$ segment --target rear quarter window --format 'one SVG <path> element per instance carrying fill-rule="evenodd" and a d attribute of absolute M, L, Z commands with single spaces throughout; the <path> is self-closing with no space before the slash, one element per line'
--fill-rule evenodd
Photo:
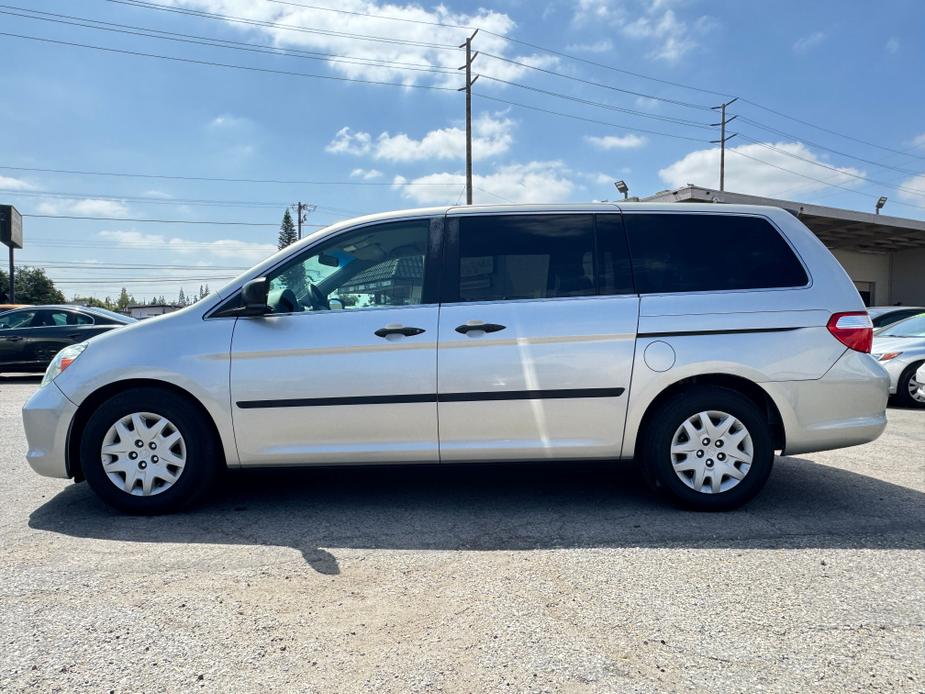
<path fill-rule="evenodd" d="M 624 218 L 638 293 L 694 292 L 799 287 L 806 286 L 808 279 L 805 270 L 793 250 L 777 230 L 764 218 L 731 215 L 692 213 L 626 213 Z"/>

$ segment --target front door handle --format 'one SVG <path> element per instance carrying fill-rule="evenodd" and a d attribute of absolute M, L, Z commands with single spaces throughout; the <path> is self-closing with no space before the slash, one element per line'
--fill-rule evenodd
<path fill-rule="evenodd" d="M 22 341 L 24 337 L 18 336 L 7 336 L 9 337 L 5 337 L 6 341 L 11 342 L 15 342 Z"/>
<path fill-rule="evenodd" d="M 375 331 L 375 335 L 379 337 L 385 338 L 390 335 L 402 335 L 408 337 L 418 335 L 424 333 L 425 329 L 414 327 L 407 327 L 400 325 L 388 325 Z"/>
<path fill-rule="evenodd" d="M 491 333 L 500 331 L 506 329 L 506 326 L 493 323 L 485 323 L 478 321 L 471 321 L 455 328 L 456 332 L 463 334 L 466 334 L 470 332 L 479 331 L 487 333 Z"/>

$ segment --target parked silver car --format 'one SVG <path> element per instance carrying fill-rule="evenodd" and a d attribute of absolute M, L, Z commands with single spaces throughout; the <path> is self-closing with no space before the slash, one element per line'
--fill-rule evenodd
<path fill-rule="evenodd" d="M 874 356 L 886 369 L 890 377 L 890 391 L 900 403 L 909 406 L 925 408 L 925 395 L 921 388 L 923 382 L 917 377 L 916 372 L 925 362 L 925 312 L 876 331 L 873 348 Z"/>
<path fill-rule="evenodd" d="M 62 351 L 23 410 L 31 466 L 40 474 L 86 480 L 107 503 L 131 513 L 159 513 L 186 505 L 206 491 L 219 467 L 613 459 L 637 459 L 651 483 L 688 508 L 727 509 L 750 500 L 766 482 L 777 450 L 793 455 L 875 440 L 885 427 L 888 375 L 870 355 L 872 324 L 850 279 L 826 248 L 793 216 L 775 207 L 625 204 L 429 208 L 363 217 L 326 228 L 269 258 L 209 297 L 182 311 L 136 324 Z"/>
<path fill-rule="evenodd" d="M 898 322 L 925 312 L 925 307 L 895 306 L 877 306 L 875 307 L 868 307 L 868 312 L 871 317 L 875 331 Z"/>

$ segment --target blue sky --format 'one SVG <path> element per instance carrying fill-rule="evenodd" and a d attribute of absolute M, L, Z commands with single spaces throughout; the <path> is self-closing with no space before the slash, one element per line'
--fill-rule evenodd
<path fill-rule="evenodd" d="M 414 3 L 349 0 L 23 0 L 10 2 L 29 11 L 1 8 L 0 32 L 47 40 L 0 35 L 0 167 L 0 185 L 0 201 L 13 203 L 26 216 L 22 262 L 44 265 L 67 294 L 116 295 L 123 283 L 139 298 L 196 291 L 206 281 L 214 287 L 273 250 L 284 205 L 300 200 L 318 205 L 309 222 L 322 225 L 357 214 L 462 200 L 464 159 L 461 52 L 453 48 L 469 33 L 463 27 L 481 27 L 473 70 L 481 76 L 474 89 L 476 202 L 614 200 L 613 180 L 625 179 L 633 194 L 646 195 L 686 183 L 718 186 L 717 131 L 702 127 L 717 120 L 706 108 L 738 95 L 727 163 L 726 189 L 872 211 L 877 196 L 889 196 L 884 213 L 925 219 L 925 50 L 925 3 L 915 0 L 870 3 L 834 1 L 768 3 L 712 0 L 587 0 Z M 273 181 L 257 183 L 55 173 L 36 169 Z M 82 48 L 48 40 L 248 67 L 244 70 Z M 206 224 L 123 221 L 142 219 L 198 221 Z"/>

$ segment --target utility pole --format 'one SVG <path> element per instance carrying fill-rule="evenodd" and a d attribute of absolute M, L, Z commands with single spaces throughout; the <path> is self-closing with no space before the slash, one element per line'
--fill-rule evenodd
<path fill-rule="evenodd" d="M 466 91 L 466 191 L 467 205 L 472 205 L 473 201 L 472 170 L 472 125 L 471 102 L 471 88 L 479 76 L 471 77 L 471 65 L 478 54 L 478 50 L 473 54 L 471 50 L 471 43 L 479 31 L 477 28 L 467 40 L 458 47 L 466 49 L 466 64 L 457 69 L 465 69 L 466 79 L 466 85 L 457 91 Z"/>
<path fill-rule="evenodd" d="M 302 226 L 307 220 L 308 214 L 314 211 L 317 207 L 316 205 L 305 203 L 300 201 L 289 206 L 297 212 L 297 236 L 298 240 L 302 240 Z"/>
<path fill-rule="evenodd" d="M 720 171 L 720 191 L 724 191 L 725 165 L 725 148 L 726 142 L 734 137 L 738 133 L 734 133 L 727 137 L 726 134 L 726 125 L 735 119 L 737 115 L 727 119 L 726 114 L 726 108 L 739 99 L 737 97 L 720 105 L 712 108 L 712 110 L 721 110 L 721 122 L 716 124 L 712 124 L 712 127 L 721 126 L 721 140 L 711 141 L 712 144 L 721 144 Z"/>

